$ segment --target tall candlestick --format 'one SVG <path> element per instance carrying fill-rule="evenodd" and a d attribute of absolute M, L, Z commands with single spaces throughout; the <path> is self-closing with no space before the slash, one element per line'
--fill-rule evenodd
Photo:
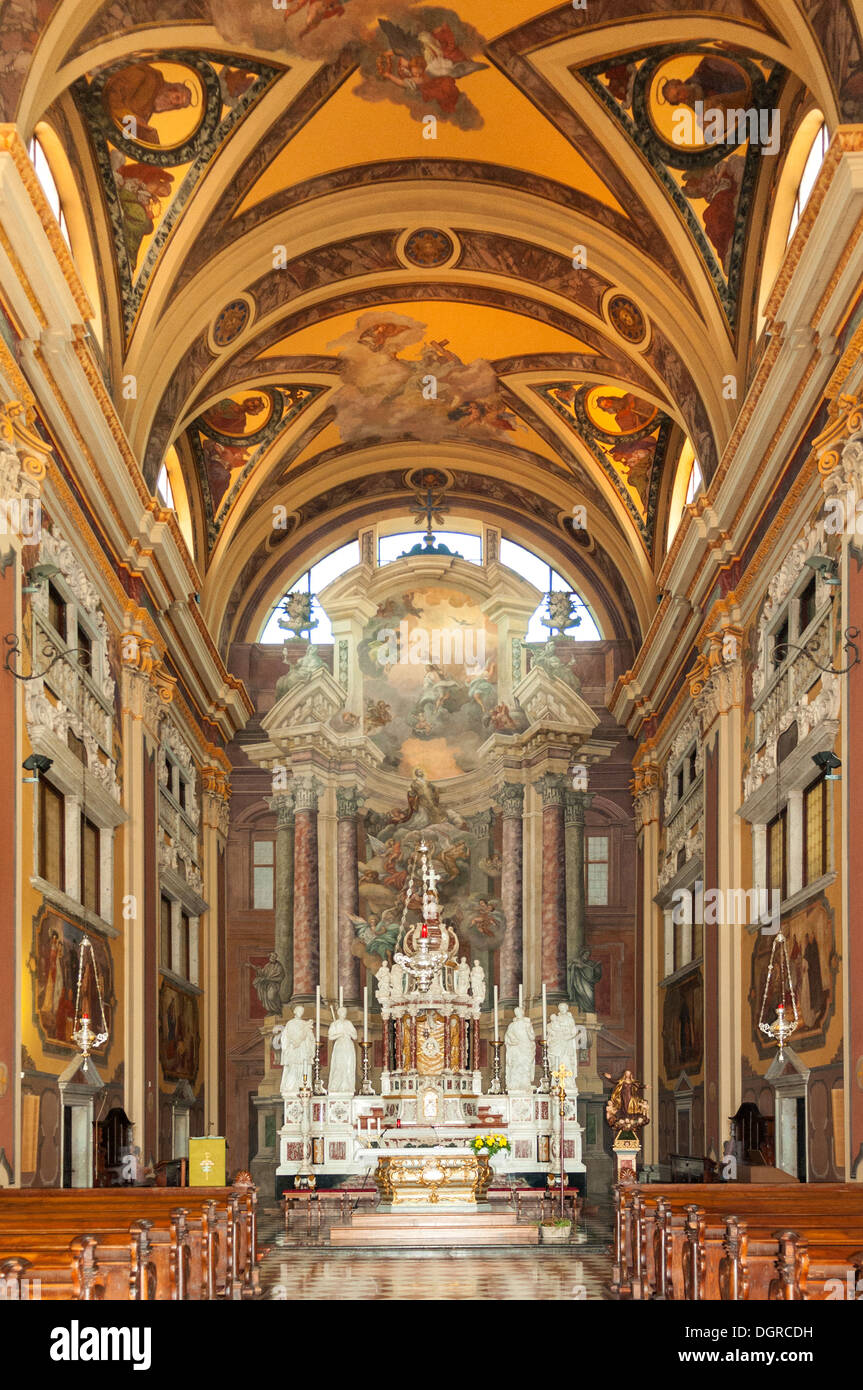
<path fill-rule="evenodd" d="M 547 1038 L 547 988 L 545 983 L 542 984 L 542 1020 L 543 1018 L 542 1034 L 543 1038 Z"/>
<path fill-rule="evenodd" d="M 321 994 L 320 985 L 316 985 L 316 1041 L 320 1044 L 320 1002 Z"/>
<path fill-rule="evenodd" d="M 499 1041 L 498 1007 L 498 987 L 495 983 L 493 991 L 494 1013 L 494 1041 Z"/>
<path fill-rule="evenodd" d="M 363 1038 L 364 1042 L 368 1042 L 368 987 L 364 985 L 363 994 Z"/>

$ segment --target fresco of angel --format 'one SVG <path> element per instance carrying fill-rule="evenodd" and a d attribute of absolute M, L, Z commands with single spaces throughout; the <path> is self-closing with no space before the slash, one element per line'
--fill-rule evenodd
<path fill-rule="evenodd" d="M 388 46 L 377 58 L 377 76 L 404 89 L 411 99 L 422 101 L 424 108 L 436 106 L 441 114 L 448 117 L 455 113 L 462 96 L 457 82 L 461 79 L 486 68 L 488 64 L 471 60 L 457 42 L 450 24 L 442 24 L 432 32 L 422 29 L 416 35 L 388 20 L 380 19 L 379 27 Z"/>

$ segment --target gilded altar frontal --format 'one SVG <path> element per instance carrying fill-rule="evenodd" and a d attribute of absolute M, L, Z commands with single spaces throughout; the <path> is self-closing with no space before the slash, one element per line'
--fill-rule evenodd
<path fill-rule="evenodd" d="M 694 1359 L 828 1362 L 815 1304 L 863 1299 L 863 901 L 857 890 L 863 697 L 863 7 L 855 0 L 173 0 L 0 0 L 0 733 L 0 1297 L 45 1305 L 124 1302 L 111 1337 L 64 1307 L 31 1354 L 160 1370 L 170 1347 L 138 1303 L 299 1301 L 368 1300 L 594 1301 L 625 1331 L 628 1301 L 666 1304 L 656 1365 Z M 169 1350 L 199 1375 L 215 1342 L 184 1326 Z"/>

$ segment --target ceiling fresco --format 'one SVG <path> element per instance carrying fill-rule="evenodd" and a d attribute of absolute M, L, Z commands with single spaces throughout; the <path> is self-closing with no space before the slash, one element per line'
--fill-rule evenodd
<path fill-rule="evenodd" d="M 451 493 L 469 514 L 487 513 L 603 598 L 608 628 L 638 641 L 655 610 L 655 579 L 664 558 L 674 471 L 689 441 L 709 486 L 736 421 L 751 373 L 765 227 L 796 123 L 817 107 L 830 127 L 863 119 L 863 52 L 852 0 L 701 0 L 593 0 L 582 9 L 527 0 L 455 0 L 448 6 L 401 0 L 10 0 L 0 6 L 0 117 L 17 122 L 23 138 L 48 129 L 67 154 L 95 264 L 100 366 L 151 491 L 169 447 L 176 448 L 192 520 L 203 614 L 223 645 L 238 636 L 287 572 L 327 545 L 327 508 L 348 527 L 400 506 L 394 480 L 408 468 L 434 464 L 461 482 Z M 588 527 L 577 535 L 570 525 L 574 507 L 587 507 Z M 278 506 L 288 521 L 275 535 L 266 518 Z"/>

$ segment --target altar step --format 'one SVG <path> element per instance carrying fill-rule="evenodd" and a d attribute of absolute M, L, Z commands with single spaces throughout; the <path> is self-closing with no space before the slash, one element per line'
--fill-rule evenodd
<path fill-rule="evenodd" d="M 510 1213 L 489 1213 L 422 1210 L 406 1211 L 397 1208 L 355 1213 L 349 1225 L 333 1225 L 329 1231 L 331 1245 L 346 1246 L 450 1247 L 516 1245 L 536 1245 L 540 1239 L 537 1224 L 519 1222 Z"/>

